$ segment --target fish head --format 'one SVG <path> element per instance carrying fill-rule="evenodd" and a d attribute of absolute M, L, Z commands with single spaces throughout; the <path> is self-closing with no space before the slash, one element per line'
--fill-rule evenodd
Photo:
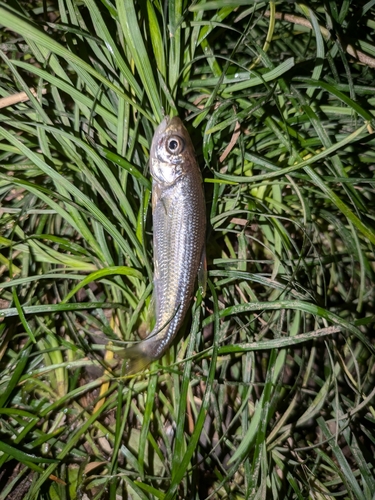
<path fill-rule="evenodd" d="M 186 173 L 190 165 L 195 163 L 195 159 L 194 148 L 189 135 L 180 118 L 176 117 L 171 118 L 166 117 L 156 129 L 153 139 L 150 152 L 150 171 L 153 178 L 156 182 L 166 185 L 172 184 L 179 178 Z"/>

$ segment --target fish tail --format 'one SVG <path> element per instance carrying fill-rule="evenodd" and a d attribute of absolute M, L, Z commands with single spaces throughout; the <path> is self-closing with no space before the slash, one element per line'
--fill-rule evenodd
<path fill-rule="evenodd" d="M 116 352 L 117 355 L 126 360 L 126 367 L 125 369 L 126 375 L 134 375 L 144 370 L 153 360 L 152 358 L 148 356 L 144 349 L 143 341 L 131 347 Z"/>

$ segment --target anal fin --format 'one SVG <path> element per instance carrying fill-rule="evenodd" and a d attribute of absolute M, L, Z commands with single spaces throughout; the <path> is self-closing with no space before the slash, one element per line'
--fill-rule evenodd
<path fill-rule="evenodd" d="M 202 297 L 204 297 L 206 293 L 207 283 L 207 266 L 206 251 L 205 246 L 202 251 L 201 259 L 200 264 L 198 271 L 198 284 Z"/>

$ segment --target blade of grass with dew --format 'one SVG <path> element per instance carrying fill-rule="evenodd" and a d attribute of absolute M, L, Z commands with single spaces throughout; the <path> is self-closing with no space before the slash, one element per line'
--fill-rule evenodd
<path fill-rule="evenodd" d="M 178 465 L 176 464 L 174 468 L 170 484 L 165 496 L 165 500 L 171 500 L 174 498 L 177 487 L 184 475 L 187 467 L 195 450 L 201 431 L 203 427 L 210 401 L 210 394 L 213 389 L 215 375 L 217 356 L 217 344 L 214 345 L 206 385 L 203 401 L 196 421 L 192 435 L 182 458 Z M 209 281 L 208 284 L 214 300 L 215 308 L 215 328 L 218 329 L 217 300 L 214 287 Z"/>
<path fill-rule="evenodd" d="M 47 35 L 22 19 L 16 16 L 6 9 L 0 6 L 0 13 L 3 25 L 16 32 L 26 32 L 28 38 L 37 44 L 39 44 L 55 54 L 64 58 L 88 75 L 91 75 L 96 78 L 110 89 L 114 91 L 118 96 L 127 101 L 143 115 L 148 116 L 146 112 L 117 87 L 95 70 L 88 64 Z"/>
<path fill-rule="evenodd" d="M 93 202 L 76 187 L 55 171 L 44 162 L 33 152 L 24 146 L 21 142 L 16 139 L 8 132 L 4 128 L 0 127 L 0 133 L 23 152 L 27 157 L 43 171 L 49 175 L 56 181 L 56 185 L 65 188 L 69 193 L 73 194 L 76 198 L 81 200 L 107 229 L 113 236 L 119 244 L 133 261 L 137 265 L 139 265 L 139 261 L 124 238 L 119 233 L 113 224 L 107 219 Z M 91 235 L 86 231 L 85 237 L 89 239 L 91 244 L 103 261 L 105 260 L 100 249 Z"/>
<path fill-rule="evenodd" d="M 151 104 L 156 121 L 159 122 L 162 120 L 162 113 L 156 84 L 142 36 L 139 28 L 137 16 L 133 2 L 126 3 L 116 0 L 117 11 L 124 38 L 131 52 L 136 68 L 140 75 Z"/>

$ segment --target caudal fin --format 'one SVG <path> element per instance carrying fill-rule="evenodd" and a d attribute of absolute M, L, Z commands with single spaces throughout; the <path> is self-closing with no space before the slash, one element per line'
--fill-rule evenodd
<path fill-rule="evenodd" d="M 130 347 L 116 352 L 117 355 L 126 360 L 126 364 L 125 375 L 134 375 L 144 370 L 153 360 L 145 354 L 144 350 L 141 348 L 142 343 Z"/>

